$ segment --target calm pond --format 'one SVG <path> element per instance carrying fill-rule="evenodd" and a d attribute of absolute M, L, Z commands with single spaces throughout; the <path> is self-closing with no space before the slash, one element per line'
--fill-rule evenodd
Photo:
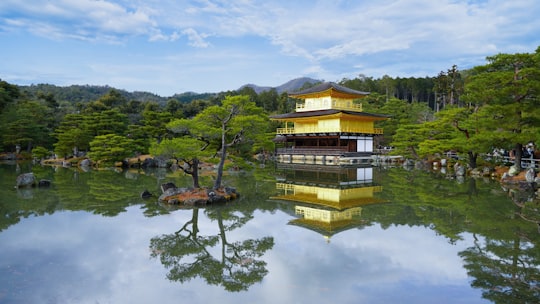
<path fill-rule="evenodd" d="M 506 191 L 499 184 L 488 179 L 449 179 L 438 173 L 400 168 L 286 168 L 267 166 L 248 173 L 230 173 L 224 177 L 225 185 L 235 187 L 241 194 L 240 199 L 225 205 L 194 208 L 160 205 L 157 199 L 161 183 L 172 182 L 181 187 L 190 186 L 190 177 L 167 170 L 93 171 L 3 163 L 0 167 L 0 303 L 339 303 L 537 303 L 540 298 L 540 242 L 538 201 Z M 51 188 L 14 189 L 17 174 L 31 172 L 39 179 L 52 180 Z M 139 194 L 147 188 L 155 197 L 143 201 Z M 201 184 L 211 185 L 213 176 L 202 176 Z"/>

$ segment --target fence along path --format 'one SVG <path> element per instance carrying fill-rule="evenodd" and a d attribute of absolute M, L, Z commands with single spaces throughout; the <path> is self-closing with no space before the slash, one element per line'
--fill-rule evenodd
<path fill-rule="evenodd" d="M 515 157 L 511 156 L 498 155 L 488 154 L 484 154 L 483 157 L 487 160 L 493 160 L 498 161 L 502 163 L 509 163 L 514 164 L 515 162 Z M 522 158 L 521 161 L 521 167 L 524 168 L 528 168 L 533 167 L 537 170 L 540 169 L 540 159 L 528 157 L 529 158 Z"/>

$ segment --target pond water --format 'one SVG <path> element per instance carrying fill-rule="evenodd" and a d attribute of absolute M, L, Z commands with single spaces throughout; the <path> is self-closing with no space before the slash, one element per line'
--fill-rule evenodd
<path fill-rule="evenodd" d="M 190 177 L 166 170 L 94 171 L 4 163 L 0 167 L 0 303 L 491 303 L 537 303 L 540 296 L 540 243 L 538 202 L 525 195 L 508 191 L 489 179 L 449 179 L 439 173 L 399 168 L 285 168 L 269 166 L 246 173 L 230 173 L 224 177 L 224 184 L 236 188 L 241 198 L 224 205 L 195 208 L 161 205 L 155 197 L 143 201 L 139 194 L 146 189 L 158 196 L 161 183 L 173 182 L 178 186 L 190 186 Z M 16 175 L 33 171 L 37 178 L 52 180 L 51 188 L 14 189 Z M 201 184 L 212 185 L 212 175 L 203 175 Z"/>

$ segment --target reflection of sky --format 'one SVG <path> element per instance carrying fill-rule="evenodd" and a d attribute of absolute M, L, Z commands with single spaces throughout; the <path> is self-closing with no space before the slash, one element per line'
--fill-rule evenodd
<path fill-rule="evenodd" d="M 104 217 L 82 212 L 58 212 L 52 215 L 28 218 L 0 233 L 0 303 L 213 303 L 451 303 L 483 303 L 479 290 L 472 289 L 457 252 L 471 245 L 467 235 L 455 245 L 449 244 L 446 239 L 423 227 L 395 226 L 385 229 L 375 226 L 349 230 L 333 236 L 329 244 L 321 235 L 309 230 L 287 224 L 291 217 L 281 212 L 271 213 L 256 212 L 255 218 L 242 227 L 228 233 L 228 242 L 242 241 L 251 238 L 274 237 L 275 246 L 262 257 L 267 263 L 268 274 L 262 281 L 251 286 L 247 292 L 227 293 L 221 286 L 209 286 L 198 278 L 183 284 L 166 280 L 167 271 L 159 261 L 150 257 L 149 244 L 152 237 L 175 232 L 191 217 L 191 211 L 177 211 L 169 215 L 146 218 L 138 207 L 129 207 L 126 212 L 114 217 Z M 218 234 L 217 223 L 208 221 L 202 209 L 199 214 L 200 235 Z"/>

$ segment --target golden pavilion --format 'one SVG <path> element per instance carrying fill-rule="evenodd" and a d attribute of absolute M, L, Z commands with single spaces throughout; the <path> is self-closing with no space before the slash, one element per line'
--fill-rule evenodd
<path fill-rule="evenodd" d="M 384 115 L 365 113 L 362 109 L 362 104 L 353 101 L 365 97 L 370 93 L 350 89 L 332 82 L 325 82 L 311 88 L 290 94 L 289 97 L 305 100 L 304 102 L 296 104 L 296 112 L 276 115 L 269 117 L 273 120 L 282 122 L 285 127 L 278 128 L 275 141 L 277 161 L 281 163 L 313 164 L 334 165 L 366 163 L 370 161 L 374 151 L 374 137 L 383 134 L 383 129 L 373 127 L 376 121 L 389 119 Z"/>

